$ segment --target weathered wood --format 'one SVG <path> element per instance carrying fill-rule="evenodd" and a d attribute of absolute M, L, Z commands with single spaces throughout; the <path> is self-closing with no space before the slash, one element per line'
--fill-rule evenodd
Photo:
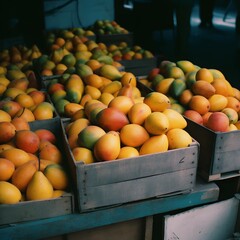
<path fill-rule="evenodd" d="M 133 158 L 87 164 L 80 161 L 76 162 L 73 156 L 67 140 L 66 134 L 64 138 L 65 144 L 65 150 L 68 154 L 69 163 L 77 190 L 76 192 L 79 205 L 79 210 L 82 211 L 119 204 L 142 200 L 166 194 L 189 190 L 191 190 L 195 184 L 199 152 L 199 143 L 194 141 L 189 147 L 166 151 L 167 152 L 146 155 Z M 67 122 L 63 122 L 62 127 L 67 124 Z"/>
<path fill-rule="evenodd" d="M 164 234 L 164 240 L 176 239 L 193 240 L 204 240 L 208 239 L 215 240 L 223 240 L 230 239 L 235 231 L 235 225 L 237 221 L 237 216 L 239 205 L 239 200 L 234 197 L 233 198 L 223 201 L 195 208 L 175 215 L 167 215 L 164 217 L 165 221 Z"/>
<path fill-rule="evenodd" d="M 201 179 L 197 179 L 197 182 L 192 191 L 188 194 L 182 194 L 166 197 L 165 196 L 158 198 L 124 204 L 117 206 L 99 209 L 95 211 L 91 211 L 83 213 L 75 213 L 67 215 L 35 221 L 23 222 L 23 223 L 0 226 L 0 233 L 1 239 L 8 240 L 45 239 L 48 237 L 58 236 L 84 230 L 91 229 L 120 222 L 136 219 L 161 213 L 166 213 L 170 211 L 182 209 L 205 204 L 217 201 L 219 194 L 219 189 L 215 183 L 206 183 Z"/>
<path fill-rule="evenodd" d="M 31 221 L 54 217 L 71 214 L 74 212 L 74 199 L 73 195 L 69 193 L 62 196 L 58 198 L 43 200 L 28 201 L 22 202 L 15 204 L 0 204 L 0 225 L 9 224 L 14 224 L 27 221 Z"/>
<path fill-rule="evenodd" d="M 35 201 L 25 201 L 15 204 L 9 205 L 11 204 L 0 204 L 0 225 L 5 224 L 21 222 L 27 221 L 36 220 L 69 214 L 73 213 L 74 209 L 75 209 L 74 204 L 74 197 L 72 193 L 67 193 L 67 194 L 59 198 Z M 66 165 L 67 159 L 62 149 L 63 143 L 63 133 L 61 125 L 61 120 L 57 117 L 51 119 L 45 120 L 34 121 L 29 123 L 31 130 L 36 130 L 42 128 L 47 129 L 53 132 L 56 137 L 57 141 L 56 145 L 58 146 L 61 151 L 64 160 Z"/>
<path fill-rule="evenodd" d="M 198 172 L 205 180 L 209 181 L 220 180 L 225 178 L 226 176 L 229 177 L 232 175 L 232 177 L 239 176 L 240 164 L 240 141 L 239 143 L 240 135 L 240 131 L 220 132 L 214 132 L 209 129 L 194 122 L 186 118 L 187 124 L 186 131 L 188 131 L 193 138 L 200 143 L 200 148 L 198 168 Z"/>

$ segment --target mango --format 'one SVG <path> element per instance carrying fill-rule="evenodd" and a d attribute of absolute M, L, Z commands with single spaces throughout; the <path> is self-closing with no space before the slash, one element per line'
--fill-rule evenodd
<path fill-rule="evenodd" d="M 216 91 L 212 84 L 206 81 L 202 80 L 199 80 L 194 83 L 193 84 L 191 87 L 192 92 L 196 95 L 201 95 L 207 98 L 211 97 Z"/>
<path fill-rule="evenodd" d="M 93 74 L 93 71 L 88 65 L 84 64 L 80 64 L 76 66 L 76 73 L 81 77 L 79 78 L 83 78 L 87 76 L 88 75 Z"/>
<path fill-rule="evenodd" d="M 101 136 L 102 136 L 107 133 L 101 128 L 97 126 L 93 125 L 90 125 L 86 127 L 78 134 L 78 139 L 77 141 L 80 147 L 84 147 L 88 149 L 93 150 L 95 144 Z"/>
<path fill-rule="evenodd" d="M 168 149 L 168 139 L 165 133 L 160 135 L 150 137 L 146 142 L 145 140 L 144 144 L 141 147 L 139 151 L 140 155 L 153 154 L 153 153 L 166 152 Z"/>
<path fill-rule="evenodd" d="M 117 109 L 112 107 L 107 107 L 99 112 L 96 117 L 96 121 L 98 125 L 106 131 L 117 131 L 121 129 L 124 126 L 129 123 L 129 121 L 127 117 L 124 113 Z"/>
<path fill-rule="evenodd" d="M 177 67 L 181 68 L 185 74 L 187 73 L 195 70 L 195 65 L 191 62 L 187 60 L 180 60 L 176 62 Z"/>
<path fill-rule="evenodd" d="M 169 94 L 174 98 L 178 98 L 181 94 L 187 87 L 186 86 L 186 82 L 181 79 L 175 79 L 172 83 L 169 90 Z"/>
<path fill-rule="evenodd" d="M 105 92 L 113 94 L 119 91 L 122 87 L 122 85 L 120 81 L 116 80 L 117 81 L 113 81 L 108 84 L 101 89 L 102 94 L 103 93 L 107 93 Z"/>
<path fill-rule="evenodd" d="M 158 82 L 158 84 L 156 84 L 155 89 L 155 91 L 162 93 L 166 95 L 168 94 L 169 90 L 171 85 L 175 79 L 173 78 L 166 78 Z"/>
<path fill-rule="evenodd" d="M 5 181 L 0 181 L 0 204 L 15 204 L 19 202 L 20 202 L 22 195 L 19 189 L 14 185 L 9 182 Z"/>
<path fill-rule="evenodd" d="M 180 113 L 173 109 L 165 109 L 163 112 L 163 113 L 168 119 L 169 124 L 169 128 L 168 129 L 176 128 L 180 128 L 183 129 L 187 126 L 187 122 L 184 117 Z"/>
<path fill-rule="evenodd" d="M 98 140 L 94 146 L 94 155 L 98 161 L 106 161 L 115 160 L 118 156 L 120 152 L 121 145 L 120 140 L 119 133 L 115 131 L 110 131 L 104 135 Z"/>
<path fill-rule="evenodd" d="M 106 64 L 102 66 L 99 70 L 99 74 L 102 76 L 111 80 L 117 80 L 121 79 L 122 75 L 118 69 L 114 66 L 112 65 Z"/>

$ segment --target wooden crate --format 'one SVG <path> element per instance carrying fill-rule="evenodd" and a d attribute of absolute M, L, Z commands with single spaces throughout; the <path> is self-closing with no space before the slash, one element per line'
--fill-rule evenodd
<path fill-rule="evenodd" d="M 198 168 L 198 172 L 201 177 L 208 181 L 220 180 L 233 177 L 240 176 L 240 162 L 239 158 L 240 152 L 240 145 L 239 141 L 240 137 L 240 131 L 233 131 L 221 133 L 222 132 L 214 132 L 209 129 L 190 120 L 186 117 L 187 123 L 186 131 L 188 131 L 193 138 L 197 140 L 200 144 L 200 150 Z"/>
<path fill-rule="evenodd" d="M 87 164 L 80 161 L 75 161 L 69 146 L 66 134 L 65 137 L 65 152 L 69 154 L 69 162 L 76 187 L 76 193 L 78 201 L 78 207 L 81 212 L 95 209 L 100 207 L 104 207 L 147 199 L 162 196 L 169 194 L 177 194 L 191 191 L 194 186 L 196 179 L 196 175 L 199 151 L 199 145 L 195 140 L 189 147 L 180 149 L 170 150 L 166 152 L 125 159 Z M 67 122 L 62 123 L 64 128 Z"/>
<path fill-rule="evenodd" d="M 137 76 L 140 76 L 147 75 L 152 69 L 157 67 L 158 63 L 158 61 L 156 57 L 152 57 L 154 58 L 135 59 L 131 60 L 124 60 L 118 61 L 125 67 L 125 71 L 130 72 L 131 72 Z"/>
<path fill-rule="evenodd" d="M 239 222 L 240 218 L 239 209 L 239 194 L 237 194 L 234 197 L 226 200 L 191 209 L 174 215 L 169 214 L 164 216 L 164 239 L 160 235 L 158 239 L 170 240 L 168 239 L 201 240 L 235 240 L 239 239 Z M 238 232 L 238 237 L 236 238 L 233 236 L 237 236 Z"/>
<path fill-rule="evenodd" d="M 96 228 L 77 232 L 73 233 L 67 234 L 64 239 L 67 240 L 97 240 L 101 239 L 108 240 L 152 240 L 152 228 L 153 220 L 152 216 L 147 216 L 149 217 L 140 218 L 132 220 L 122 222 L 108 225 L 101 227 Z"/>
<path fill-rule="evenodd" d="M 10 224 L 23 222 L 37 220 L 54 217 L 65 215 L 73 213 L 74 209 L 74 196 L 70 193 L 68 193 L 58 198 L 43 200 L 28 201 L 22 202 L 15 204 L 0 204 L 0 210 L 1 216 L 0 221 L 0 225 Z"/>
<path fill-rule="evenodd" d="M 9 224 L 27 221 L 45 219 L 43 218 L 48 218 L 65 215 L 73 213 L 75 209 L 74 204 L 74 195 L 70 192 L 58 198 L 43 200 L 26 201 L 20 202 L 16 204 L 0 204 L 0 225 Z M 56 118 L 47 120 L 42 120 L 30 122 L 29 123 L 31 130 L 36 130 L 42 128 L 47 129 L 53 132 L 57 138 L 57 145 L 62 151 L 63 139 L 63 135 L 60 118 Z M 64 160 L 66 160 L 66 155 L 62 152 L 64 155 Z"/>

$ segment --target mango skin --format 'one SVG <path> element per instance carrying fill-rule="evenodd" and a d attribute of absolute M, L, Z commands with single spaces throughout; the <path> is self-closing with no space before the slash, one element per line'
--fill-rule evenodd
<path fill-rule="evenodd" d="M 109 107 L 102 110 L 97 114 L 96 119 L 97 124 L 106 131 L 117 131 L 121 129 L 124 126 L 129 123 L 129 121 L 126 115 L 119 110 L 115 108 L 111 107 Z"/>

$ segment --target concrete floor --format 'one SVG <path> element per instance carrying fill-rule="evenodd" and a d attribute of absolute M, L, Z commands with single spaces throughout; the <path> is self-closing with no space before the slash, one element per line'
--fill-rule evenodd
<path fill-rule="evenodd" d="M 239 89 L 240 87 L 240 57 L 235 50 L 237 46 L 235 32 L 235 23 L 236 11 L 233 4 L 230 8 L 229 11 L 224 21 L 224 15 L 226 11 L 226 4 L 218 4 L 215 6 L 213 19 L 214 29 L 203 29 L 198 27 L 200 22 L 199 15 L 199 5 L 196 3 L 193 9 L 191 17 L 191 35 L 189 41 L 189 49 L 188 60 L 201 67 L 212 68 L 220 70 L 231 83 L 233 85 Z M 172 29 L 168 29 L 161 32 L 155 32 L 156 45 L 157 51 L 160 51 L 167 59 L 174 61 L 178 60 L 174 55 L 173 39 L 174 33 Z"/>

